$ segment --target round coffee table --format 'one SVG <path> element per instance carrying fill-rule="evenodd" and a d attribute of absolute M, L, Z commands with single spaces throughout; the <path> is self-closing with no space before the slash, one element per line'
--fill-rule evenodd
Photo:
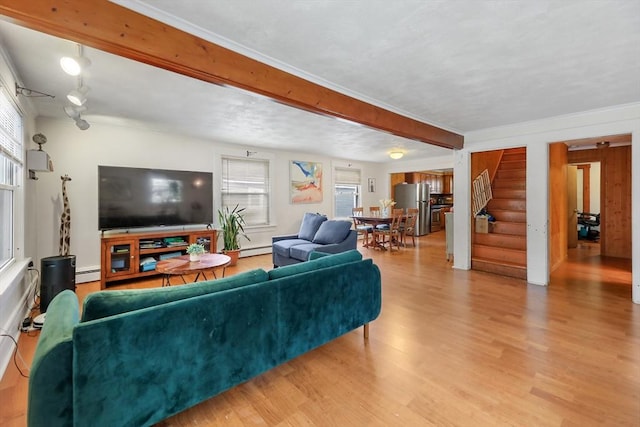
<path fill-rule="evenodd" d="M 204 271 L 209 270 L 213 273 L 214 278 L 217 278 L 214 269 L 222 267 L 223 271 L 222 277 L 224 277 L 225 269 L 231 260 L 229 256 L 221 254 L 213 254 L 209 253 L 200 255 L 200 261 L 191 262 L 189 254 L 164 260 L 158 262 L 155 270 L 163 275 L 162 286 L 170 286 L 170 277 L 173 275 L 180 275 L 184 284 L 186 282 L 183 275 L 197 273 L 194 283 L 202 275 L 205 281 L 207 279 Z"/>

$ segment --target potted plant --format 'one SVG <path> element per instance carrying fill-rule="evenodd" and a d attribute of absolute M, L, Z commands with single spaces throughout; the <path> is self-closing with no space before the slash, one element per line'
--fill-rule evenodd
<path fill-rule="evenodd" d="M 200 260 L 200 256 L 205 253 L 205 248 L 203 244 L 196 243 L 192 243 L 187 247 L 186 251 L 190 256 L 190 261 L 195 262 L 199 261 Z"/>
<path fill-rule="evenodd" d="M 232 209 L 226 206 L 218 210 L 218 217 L 220 226 L 223 232 L 223 253 L 231 257 L 231 261 L 229 265 L 236 265 L 240 251 L 239 239 L 241 235 L 250 241 L 249 237 L 244 232 L 244 228 L 245 222 L 243 214 L 244 208 L 239 208 L 238 204 Z"/>

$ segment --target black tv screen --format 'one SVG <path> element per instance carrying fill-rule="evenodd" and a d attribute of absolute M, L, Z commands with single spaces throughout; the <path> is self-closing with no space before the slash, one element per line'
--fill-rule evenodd
<path fill-rule="evenodd" d="M 213 222 L 213 196 L 212 173 L 123 167 L 99 166 L 98 176 L 99 186 L 99 230 L 141 227 L 199 224 L 209 224 Z"/>

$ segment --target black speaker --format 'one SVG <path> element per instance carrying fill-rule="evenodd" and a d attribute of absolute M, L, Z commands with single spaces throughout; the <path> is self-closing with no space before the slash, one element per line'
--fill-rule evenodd
<path fill-rule="evenodd" d="M 40 307 L 41 313 L 45 313 L 51 300 L 59 293 L 66 289 L 69 289 L 75 292 L 75 277 L 76 259 L 75 255 L 68 255 L 66 256 L 54 256 L 41 259 L 41 284 Z"/>

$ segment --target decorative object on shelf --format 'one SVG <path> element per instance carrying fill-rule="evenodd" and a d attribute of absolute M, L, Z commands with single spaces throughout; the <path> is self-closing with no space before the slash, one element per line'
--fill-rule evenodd
<path fill-rule="evenodd" d="M 245 234 L 244 230 L 245 222 L 243 212 L 246 208 L 240 208 L 237 204 L 232 210 L 229 206 L 225 206 L 221 209 L 218 210 L 218 217 L 220 226 L 223 232 L 223 253 L 231 257 L 231 261 L 229 265 L 234 266 L 237 262 L 240 251 L 239 237 L 242 236 L 250 241 L 249 237 Z"/>
<path fill-rule="evenodd" d="M 67 181 L 71 181 L 71 177 L 65 174 L 64 176 L 61 176 L 62 184 L 63 207 L 63 211 L 61 215 L 60 230 L 59 253 L 60 256 L 68 256 L 70 248 L 70 224 L 71 218 L 69 201 L 67 193 L 66 184 Z"/>
<path fill-rule="evenodd" d="M 299 161 L 293 160 L 290 165 L 290 199 L 292 204 L 313 203 L 319 203 L 323 201 L 322 182 L 323 175 L 322 172 L 322 163 L 317 162 Z"/>
<path fill-rule="evenodd" d="M 390 215 L 390 208 L 392 208 L 396 203 L 394 200 L 390 199 L 381 199 L 380 202 L 382 209 L 381 216 L 384 217 L 389 217 Z"/>
<path fill-rule="evenodd" d="M 188 246 L 186 250 L 187 254 L 189 254 L 191 262 L 195 262 L 200 261 L 200 256 L 205 253 L 205 249 L 204 245 L 197 243 L 193 243 Z"/>
<path fill-rule="evenodd" d="M 50 172 L 53 171 L 53 164 L 48 154 L 42 149 L 42 145 L 46 143 L 47 139 L 45 135 L 41 133 L 33 134 L 32 140 L 39 146 L 38 150 L 27 150 L 27 164 L 29 172 L 29 179 L 37 180 L 36 171 Z"/>

